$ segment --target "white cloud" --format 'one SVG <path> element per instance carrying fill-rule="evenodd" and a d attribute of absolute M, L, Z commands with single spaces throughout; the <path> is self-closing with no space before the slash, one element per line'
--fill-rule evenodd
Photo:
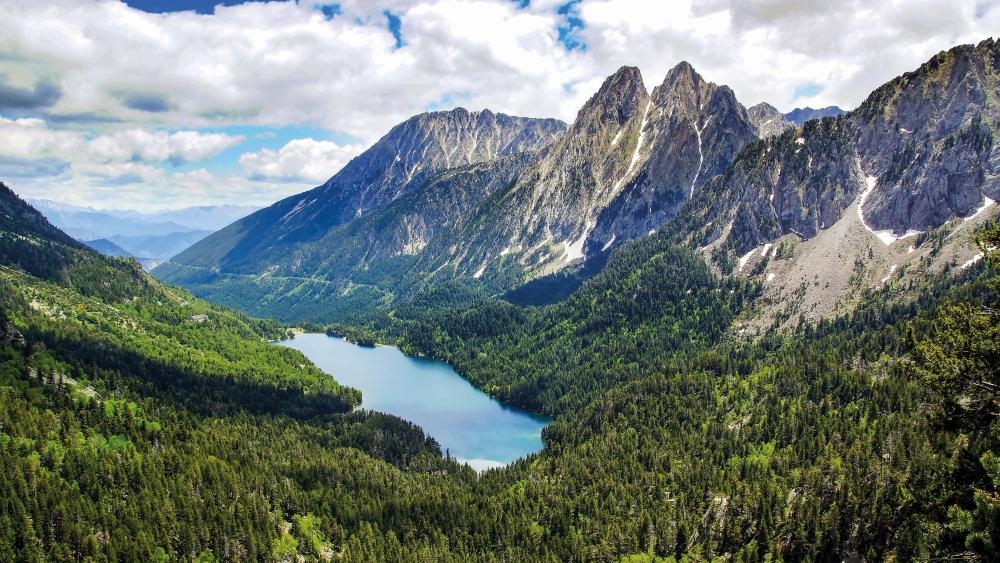
<path fill-rule="evenodd" d="M 278 150 L 265 149 L 255 152 L 244 153 L 239 158 L 239 164 L 251 178 L 257 178 L 295 182 L 300 181 L 317 183 L 324 181 L 341 169 L 348 161 L 362 151 L 363 147 L 356 145 L 343 146 L 327 141 L 318 141 L 311 138 L 291 140 Z"/>
<path fill-rule="evenodd" d="M 242 142 L 245 137 L 216 133 L 202 133 L 194 131 L 180 131 L 173 133 L 140 129 L 132 129 L 97 137 L 89 142 L 91 154 L 100 161 L 127 161 L 136 158 L 146 162 L 172 162 L 177 163 L 201 161 L 213 157 L 221 152 Z"/>
<path fill-rule="evenodd" d="M 585 24 L 575 32 L 587 49 L 568 52 L 559 42 L 560 0 L 534 0 L 524 10 L 510 0 L 343 0 L 343 14 L 328 21 L 314 8 L 316 1 L 253 3 L 217 8 L 213 16 L 189 12 L 152 15 L 110 0 L 5 0 L 0 39 L 0 72 L 21 89 L 44 82 L 62 94 L 46 111 L 55 116 L 101 116 L 115 121 L 72 124 L 64 131 L 30 119 L 0 119 L 0 155 L 16 159 L 53 159 L 71 163 L 63 189 L 94 189 L 102 197 L 117 190 L 139 190 L 127 180 L 143 179 L 147 192 L 127 192 L 141 205 L 157 206 L 201 190 L 218 202 L 252 193 L 262 204 L 309 185 L 284 180 L 321 181 L 333 174 L 361 147 L 369 145 L 402 119 L 433 107 L 487 108 L 517 115 L 558 117 L 569 121 L 607 75 L 623 64 L 640 66 L 648 88 L 655 87 L 674 64 L 687 59 L 708 80 L 730 85 L 745 106 L 766 100 L 785 110 L 799 105 L 855 107 L 875 87 L 953 45 L 979 41 L 1000 29 L 1000 0 L 916 0 L 904 3 L 851 0 L 836 4 L 814 0 L 697 1 L 583 0 L 575 11 Z M 279 126 L 298 125 L 324 129 L 357 141 L 352 145 L 305 139 L 243 155 L 238 164 L 247 172 L 268 182 L 224 176 L 171 172 L 150 164 L 208 161 L 243 140 L 239 137 L 195 130 L 228 125 Z M 400 15 L 405 46 L 398 48 L 386 25 L 385 9 Z M 795 91 L 814 84 L 816 92 L 796 100 Z M 102 192 L 100 177 L 115 179 Z"/>

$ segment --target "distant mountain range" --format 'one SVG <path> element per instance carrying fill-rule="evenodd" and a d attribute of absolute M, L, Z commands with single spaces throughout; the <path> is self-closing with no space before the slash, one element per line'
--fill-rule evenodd
<path fill-rule="evenodd" d="M 212 232 L 258 209 L 259 207 L 226 205 L 220 206 L 199 206 L 154 213 L 146 213 L 130 210 L 100 210 L 47 200 L 28 200 L 32 205 L 41 212 L 55 225 L 67 233 L 103 253 L 114 256 L 130 256 L 139 258 L 147 268 L 151 268 L 188 247 Z"/>
<path fill-rule="evenodd" d="M 207 237 L 154 270 L 159 278 L 188 287 L 197 294 L 260 314 L 287 319 L 338 320 L 403 303 L 436 287 L 457 286 L 468 294 L 501 292 L 547 276 L 599 271 L 609 253 L 626 242 L 661 231 L 701 252 L 722 273 L 742 273 L 754 249 L 771 248 L 789 237 L 806 242 L 852 216 L 861 230 L 845 255 L 861 256 L 869 240 L 892 243 L 988 208 L 1000 195 L 1000 157 L 992 141 L 998 129 L 997 44 L 990 39 L 977 46 L 956 47 L 875 91 L 858 109 L 846 114 L 838 108 L 799 109 L 784 115 L 766 103 L 746 109 L 727 86 L 707 82 L 686 61 L 676 65 L 650 94 L 637 68 L 623 67 L 606 79 L 569 126 L 554 120 L 528 119 L 462 109 L 422 114 L 401 123 L 322 186 L 280 201 Z M 901 260 L 893 248 L 873 255 L 872 270 L 901 269 L 920 252 Z M 798 286 L 791 269 L 763 273 L 781 287 Z M 847 295 L 846 285 L 830 295 L 832 303 Z"/>
<path fill-rule="evenodd" d="M 806 122 L 815 119 L 820 119 L 826 117 L 838 117 L 846 114 L 846 111 L 836 106 L 829 106 L 824 108 L 816 109 L 809 107 L 801 108 L 797 108 L 785 114 L 784 118 L 798 126 L 802 126 Z"/>

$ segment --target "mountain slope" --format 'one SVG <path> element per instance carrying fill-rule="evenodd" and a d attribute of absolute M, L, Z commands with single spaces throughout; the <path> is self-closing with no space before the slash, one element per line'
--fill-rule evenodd
<path fill-rule="evenodd" d="M 155 270 L 156 275 L 232 305 L 288 319 L 305 318 L 331 320 L 372 307 L 383 308 L 435 284 L 467 283 L 479 279 L 488 291 L 506 290 L 524 280 L 558 270 L 658 228 L 710 177 L 726 169 L 741 146 L 757 137 L 745 111 L 728 88 L 705 82 L 687 63 L 681 63 L 649 96 L 637 68 L 624 67 L 608 78 L 582 109 L 570 129 L 543 148 L 537 127 L 551 127 L 551 122 L 523 121 L 532 133 L 513 147 L 524 156 L 505 161 L 505 150 L 483 153 L 483 168 L 457 166 L 448 155 L 464 155 L 475 147 L 494 146 L 496 140 L 461 145 L 442 153 L 434 135 L 453 126 L 501 118 L 490 113 L 470 114 L 463 110 L 419 116 L 403 123 L 322 187 L 271 206 L 209 237 Z M 441 196 L 441 186 L 459 185 L 457 197 Z M 421 164 L 400 178 L 400 161 Z M 290 311 L 307 309 L 311 316 L 297 317 Z M 474 162 L 479 158 L 470 153 L 458 163 Z M 406 149 L 401 160 L 395 158 L 400 146 Z M 361 183 L 361 167 L 371 178 Z"/>
<path fill-rule="evenodd" d="M 285 199 L 219 231 L 177 258 L 177 263 L 199 267 L 218 267 L 229 273 L 255 274 L 275 266 L 294 272 L 298 270 L 298 264 L 287 262 L 288 255 L 300 244 L 318 240 L 340 225 L 384 206 L 401 196 L 421 186 L 435 174 L 449 168 L 487 161 L 502 156 L 541 149 L 562 133 L 564 126 L 560 121 L 512 117 L 487 111 L 471 112 L 460 108 L 452 111 L 421 114 L 399 124 L 370 148 L 350 162 L 326 183 L 312 190 Z"/>
<path fill-rule="evenodd" d="M 85 241 L 81 241 L 87 246 L 102 254 L 109 256 L 127 258 L 135 256 L 115 243 L 107 239 L 95 239 L 97 240 Z"/>

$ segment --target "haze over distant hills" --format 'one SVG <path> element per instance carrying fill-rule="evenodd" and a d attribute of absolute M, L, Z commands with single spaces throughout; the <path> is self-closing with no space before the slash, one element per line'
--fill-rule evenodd
<path fill-rule="evenodd" d="M 48 200 L 29 200 L 32 205 L 41 212 L 55 225 L 78 240 L 84 241 L 102 252 L 106 249 L 110 255 L 119 256 L 121 251 L 138 258 L 149 269 L 193 244 L 207 235 L 258 209 L 257 207 L 229 205 L 215 206 L 198 206 L 152 213 L 146 213 L 130 210 L 101 210 Z"/>

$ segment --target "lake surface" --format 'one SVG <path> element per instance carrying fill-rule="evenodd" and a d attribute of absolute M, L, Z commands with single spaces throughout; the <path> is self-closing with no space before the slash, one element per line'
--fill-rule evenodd
<path fill-rule="evenodd" d="M 542 448 L 541 431 L 549 419 L 506 406 L 477 389 L 445 363 L 440 361 L 406 356 L 399 349 L 389 346 L 366 348 L 323 334 L 303 334 L 278 344 L 300 350 L 314 363 L 341 383 L 361 390 L 363 395 L 362 407 L 396 415 L 419 425 L 440 444 L 443 454 L 447 448 L 451 456 L 480 469 L 505 465 Z"/>

